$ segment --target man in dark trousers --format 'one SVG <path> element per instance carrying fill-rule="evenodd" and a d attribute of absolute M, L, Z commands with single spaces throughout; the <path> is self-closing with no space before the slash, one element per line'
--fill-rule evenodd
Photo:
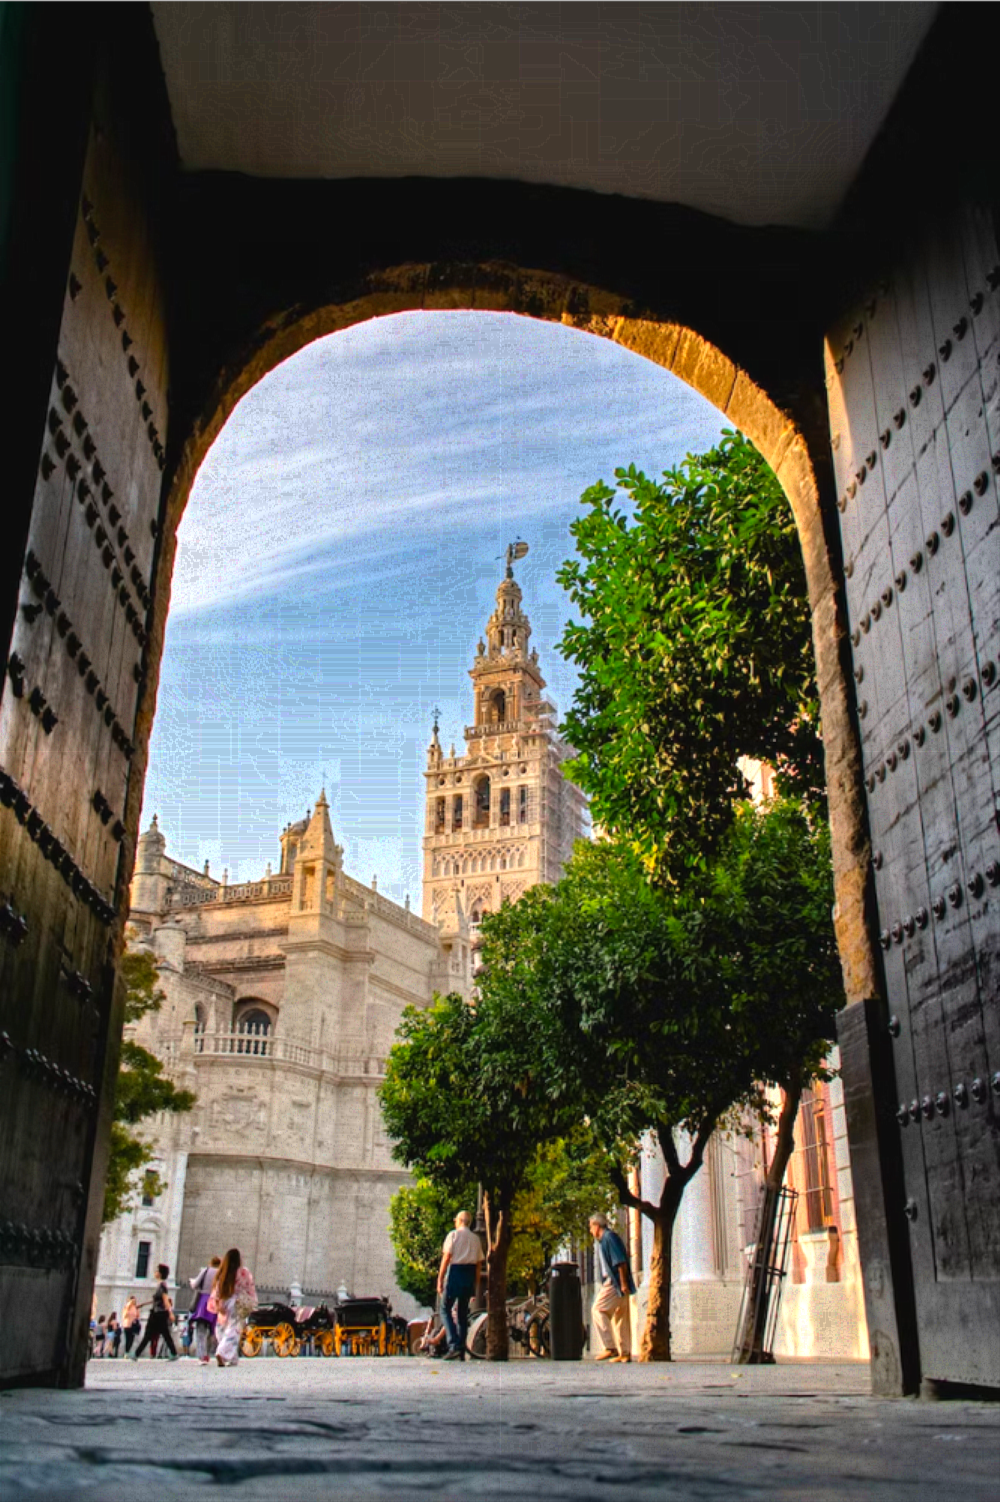
<path fill-rule="evenodd" d="M 136 1362 L 146 1346 L 155 1337 L 163 1339 L 166 1344 L 170 1360 L 178 1360 L 178 1355 L 173 1340 L 170 1326 L 173 1315 L 173 1311 L 166 1280 L 169 1276 L 169 1267 L 165 1264 L 160 1264 L 157 1269 L 158 1282 L 153 1296 L 152 1306 L 140 1344 L 127 1358 Z"/>
<path fill-rule="evenodd" d="M 455 1228 L 445 1239 L 438 1279 L 438 1292 L 442 1297 L 442 1312 L 448 1338 L 449 1350 L 444 1360 L 464 1360 L 468 1325 L 468 1309 L 473 1294 L 478 1296 L 483 1258 L 482 1244 L 471 1228 L 471 1215 L 465 1210 L 455 1216 Z"/>
<path fill-rule="evenodd" d="M 636 1292 L 629 1264 L 628 1254 L 623 1241 L 610 1226 L 604 1213 L 596 1213 L 589 1219 L 590 1230 L 597 1243 L 598 1260 L 602 1276 L 601 1286 L 592 1306 L 593 1321 L 604 1347 L 595 1359 L 628 1363 L 631 1359 L 631 1315 L 629 1297 Z"/>

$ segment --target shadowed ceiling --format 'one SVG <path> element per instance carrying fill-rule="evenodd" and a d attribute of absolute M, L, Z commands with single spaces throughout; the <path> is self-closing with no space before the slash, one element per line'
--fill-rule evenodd
<path fill-rule="evenodd" d="M 733 3 L 453 4 L 229 3 L 154 3 L 152 7 L 183 166 L 190 171 L 213 169 L 269 177 L 334 179 L 413 176 L 509 179 L 684 204 L 743 224 L 820 229 L 831 223 L 939 7 L 925 3 Z"/>

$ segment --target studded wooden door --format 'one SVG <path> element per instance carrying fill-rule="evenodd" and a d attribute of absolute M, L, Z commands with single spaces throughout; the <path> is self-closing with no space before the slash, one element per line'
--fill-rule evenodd
<path fill-rule="evenodd" d="M 98 107 L 90 137 L 44 429 L 35 435 L 38 470 L 0 715 L 0 1179 L 1 1378 L 8 1381 L 80 1381 L 100 1224 L 101 1186 L 120 1023 L 113 964 L 127 872 L 124 816 L 156 551 L 165 422 L 166 380 L 162 309 L 139 193 L 116 149 L 113 129 Z"/>
<path fill-rule="evenodd" d="M 1000 1386 L 1000 833 L 1000 518 L 1000 257 L 990 215 L 970 208 L 951 232 L 928 236 L 906 265 L 875 288 L 829 340 L 827 374 L 858 709 L 898 1100 L 877 1103 L 896 1116 L 906 1189 L 894 1211 L 907 1219 L 914 1274 L 921 1373 L 925 1378 Z"/>

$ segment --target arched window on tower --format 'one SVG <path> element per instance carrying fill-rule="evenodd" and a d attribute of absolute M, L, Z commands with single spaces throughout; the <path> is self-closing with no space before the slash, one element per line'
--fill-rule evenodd
<path fill-rule="evenodd" d="M 200 1004 L 195 1004 L 195 1025 L 194 1046 L 196 1052 L 204 1052 L 204 1036 L 207 1025 L 207 1016 L 205 1008 Z"/>
<path fill-rule="evenodd" d="M 441 833 L 445 832 L 446 826 L 446 800 L 443 796 L 436 799 L 435 816 L 435 833 Z"/>
<path fill-rule="evenodd" d="M 491 698 L 491 722 L 495 724 L 503 724 L 506 719 L 506 695 L 504 689 L 498 688 L 494 692 Z"/>
<path fill-rule="evenodd" d="M 475 803 L 474 828 L 488 827 L 490 820 L 491 785 L 489 776 L 483 775 L 477 780 L 474 790 Z"/>
<path fill-rule="evenodd" d="M 453 797 L 453 807 L 452 828 L 456 831 L 461 830 L 463 826 L 463 794 L 458 794 Z"/>
<path fill-rule="evenodd" d="M 509 826 L 511 821 L 511 794 L 509 786 L 501 790 L 500 797 L 499 822 L 501 826 Z"/>

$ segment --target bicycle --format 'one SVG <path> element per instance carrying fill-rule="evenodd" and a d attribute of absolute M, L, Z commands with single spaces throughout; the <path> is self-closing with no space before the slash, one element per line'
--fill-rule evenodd
<path fill-rule="evenodd" d="M 507 1301 L 508 1340 L 512 1345 L 523 1347 L 525 1356 L 540 1359 L 549 1358 L 551 1354 L 549 1325 L 549 1301 L 544 1293 L 523 1299 Z M 476 1312 L 470 1319 L 466 1342 L 467 1353 L 474 1359 L 481 1360 L 486 1359 L 488 1318 L 487 1310 Z"/>

